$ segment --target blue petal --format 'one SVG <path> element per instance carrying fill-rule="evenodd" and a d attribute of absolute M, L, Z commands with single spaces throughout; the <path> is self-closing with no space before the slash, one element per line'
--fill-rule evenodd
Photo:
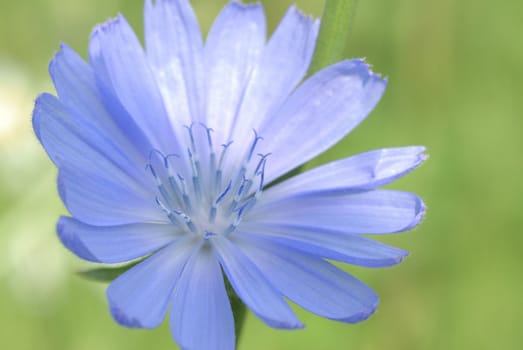
<path fill-rule="evenodd" d="M 86 223 L 99 226 L 106 225 L 116 225 L 143 222 L 168 222 L 167 218 L 162 210 L 156 204 L 153 190 L 143 194 L 136 188 L 131 186 L 117 173 L 104 173 L 66 167 L 61 167 L 58 176 L 58 189 L 62 200 L 69 211 L 74 217 Z"/>
<path fill-rule="evenodd" d="M 237 294 L 246 305 L 261 319 L 268 325 L 275 328 L 293 329 L 303 327 L 303 326 L 287 303 L 280 294 L 269 282 L 255 265 L 236 247 L 227 238 L 219 237 L 212 241 L 218 252 L 221 264 L 232 286 Z"/>
<path fill-rule="evenodd" d="M 78 123 L 78 118 L 72 117 L 62 104 L 53 95 L 43 94 L 37 99 L 33 115 L 33 125 L 40 140 L 51 158 L 60 167 L 59 182 L 59 189 L 66 205 L 72 214 L 83 222 L 95 225 L 109 225 L 142 221 L 147 222 L 165 220 L 165 216 L 154 201 L 154 194 L 150 189 L 153 181 L 139 175 L 137 168 L 141 168 L 144 175 L 143 165 L 135 165 L 131 160 L 126 158 L 126 153 L 97 130 Z"/>
<path fill-rule="evenodd" d="M 122 15 L 97 27 L 92 34 L 89 51 L 90 62 L 95 71 L 102 81 L 112 87 L 113 91 L 138 126 L 142 129 L 154 148 L 161 150 L 165 153 L 177 153 L 186 148 L 181 148 L 173 136 L 173 129 L 163 103 L 162 97 L 141 46 L 132 29 Z"/>
<path fill-rule="evenodd" d="M 358 193 L 325 193 L 291 196 L 273 200 L 267 200 L 262 196 L 259 202 L 246 215 L 244 220 L 252 222 L 297 225 L 344 232 L 349 233 L 372 234 L 380 234 L 400 232 L 412 229 L 421 221 L 425 212 L 425 207 L 421 199 L 413 194 L 405 192 L 386 190 L 376 190 Z"/>
<path fill-rule="evenodd" d="M 238 228 L 238 234 L 256 237 L 259 239 L 269 240 L 307 253 L 316 256 L 362 266 L 369 267 L 381 267 L 393 265 L 400 263 L 408 254 L 408 252 L 359 235 L 351 234 L 324 229 L 290 225 L 267 224 L 253 223 L 246 222 L 241 224 Z"/>
<path fill-rule="evenodd" d="M 166 247 L 124 273 L 112 282 L 106 291 L 111 313 L 116 321 L 125 326 L 135 328 L 153 328 L 160 325 L 166 314 L 174 286 L 179 277 L 186 262 L 195 249 L 193 241 L 186 239 L 181 239 Z"/>
<path fill-rule="evenodd" d="M 256 65 L 265 43 L 265 18 L 261 4 L 246 5 L 236 2 L 230 2 L 221 12 L 216 19 L 207 37 L 205 49 L 206 81 L 207 85 L 206 122 L 207 126 L 214 128 L 217 145 L 229 141 L 230 131 L 237 116 L 238 108 L 242 102 L 244 91 L 251 77 L 252 71 Z M 236 152 L 237 147 L 230 150 Z M 245 150 L 239 149 L 240 153 Z"/>
<path fill-rule="evenodd" d="M 171 1 L 158 1 L 153 5 L 151 0 L 147 0 L 145 6 L 145 38 L 147 57 L 161 93 L 167 110 L 173 120 L 178 126 L 191 124 L 192 120 L 202 121 L 203 95 L 203 42 L 195 14 L 187 0 Z"/>
<path fill-rule="evenodd" d="M 37 98 L 33 114 L 33 126 L 38 137 L 50 157 L 57 166 L 70 166 L 80 169 L 96 171 L 103 173 L 114 173 L 118 172 L 124 177 L 135 183 L 136 186 L 146 186 L 153 182 L 145 180 L 146 172 L 142 171 L 143 163 L 136 164 L 136 158 L 131 158 L 133 149 L 119 147 L 108 133 L 85 120 L 90 115 L 82 115 L 78 110 L 70 109 L 55 97 L 49 94 L 42 94 Z"/>
<path fill-rule="evenodd" d="M 239 108 L 238 116 L 234 124 L 231 138 L 239 147 L 247 148 L 252 139 L 252 135 L 246 131 L 254 129 L 258 130 L 265 120 L 277 110 L 304 76 L 310 63 L 314 49 L 320 22 L 302 14 L 295 6 L 291 6 L 265 47 L 262 51 L 258 65 L 254 68 L 245 91 L 241 106 Z"/>
<path fill-rule="evenodd" d="M 49 70 L 61 102 L 69 111 L 70 117 L 75 120 L 81 130 L 96 130 L 98 134 L 110 139 L 139 164 L 144 164 L 151 145 L 129 115 L 119 106 L 116 98 L 109 92 L 107 88 L 98 82 L 92 68 L 76 53 L 63 43 L 61 48 L 50 63 Z"/>
<path fill-rule="evenodd" d="M 324 317 L 345 322 L 353 323 L 365 320 L 375 311 L 378 303 L 378 297 L 368 286 L 343 271 L 323 260 L 264 240 L 259 240 L 252 237 L 244 237 L 237 235 L 234 241 L 238 246 L 257 266 L 271 283 L 288 298 L 309 311 Z"/>
<path fill-rule="evenodd" d="M 61 217 L 56 228 L 60 239 L 65 246 L 79 257 L 93 262 L 116 263 L 128 261 L 144 256 L 165 246 L 179 237 L 174 226 L 167 224 L 154 224 L 144 223 L 114 226 L 94 226 L 86 224 L 69 217 Z"/>
<path fill-rule="evenodd" d="M 375 106 L 384 92 L 386 81 L 370 71 L 369 67 L 361 60 L 347 60 L 328 67 L 317 73 L 306 81 L 291 95 L 280 109 L 264 122 L 258 131 L 265 139 L 262 152 L 274 154 L 266 171 L 266 181 L 270 182 L 331 147 L 341 139 L 362 121 Z"/>
<path fill-rule="evenodd" d="M 172 334 L 181 348 L 188 349 L 211 350 L 215 349 L 232 350 L 235 346 L 234 319 L 226 291 L 219 263 L 212 248 L 208 246 L 202 246 L 188 261 L 176 286 L 173 298 L 173 303 L 170 322 Z"/>
<path fill-rule="evenodd" d="M 371 151 L 330 163 L 298 175 L 264 191 L 264 197 L 273 199 L 290 195 L 314 192 L 335 191 L 357 191 L 368 190 L 385 185 L 403 176 L 418 167 L 427 157 L 424 153 L 425 147 L 403 147 Z"/>

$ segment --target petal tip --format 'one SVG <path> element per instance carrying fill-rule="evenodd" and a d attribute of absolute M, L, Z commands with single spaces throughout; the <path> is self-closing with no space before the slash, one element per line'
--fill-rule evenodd
<path fill-rule="evenodd" d="M 418 164 L 420 164 L 426 161 L 430 156 L 428 154 L 424 153 L 420 153 L 419 156 L 420 163 Z M 424 148 L 422 152 L 425 152 L 425 150 Z"/>
<path fill-rule="evenodd" d="M 119 324 L 126 327 L 131 328 L 144 328 L 142 324 L 135 318 L 131 317 L 129 317 L 117 306 L 114 304 L 108 294 L 110 312 L 114 320 Z M 108 293 L 109 295 L 109 291 L 108 289 Z"/>
<path fill-rule="evenodd" d="M 276 320 L 269 320 L 266 318 L 262 318 L 266 324 L 273 328 L 278 329 L 286 329 L 290 330 L 297 329 L 302 329 L 306 326 L 303 323 L 298 320 L 294 322 L 288 322 Z"/>
<path fill-rule="evenodd" d="M 415 211 L 416 213 L 411 223 L 407 226 L 401 231 L 407 231 L 411 230 L 421 223 L 421 222 L 424 218 L 425 217 L 427 208 L 425 204 L 422 199 L 418 197 L 417 200 Z"/>
<path fill-rule="evenodd" d="M 42 103 L 46 103 L 42 100 L 47 99 L 49 94 L 47 93 L 42 93 L 37 97 L 35 101 L 34 106 L 32 113 L 32 126 L 35 133 L 35 134 L 41 143 L 42 142 L 41 135 L 41 130 L 42 108 Z"/>
<path fill-rule="evenodd" d="M 68 224 L 75 219 L 65 217 L 61 217 L 57 224 L 57 234 L 60 240 L 64 246 L 76 255 L 82 259 L 94 262 L 100 262 L 100 260 L 95 256 L 92 253 L 84 244 L 81 240 L 70 228 Z"/>
<path fill-rule="evenodd" d="M 379 303 L 379 299 L 376 294 L 374 296 L 375 300 L 372 304 L 365 307 L 360 311 L 346 318 L 341 319 L 337 320 L 340 321 L 347 323 L 358 323 L 366 320 L 372 316 L 376 311 Z"/>
<path fill-rule="evenodd" d="M 287 11 L 287 15 L 295 15 L 301 21 L 314 24 L 313 22 L 318 22 L 319 25 L 319 19 L 316 18 L 309 14 L 304 13 L 304 12 L 297 7 L 296 4 L 292 4 L 288 9 Z"/>
<path fill-rule="evenodd" d="M 395 257 L 393 265 L 395 265 L 399 264 L 409 256 L 409 252 L 407 251 L 403 251 L 396 257 Z"/>
<path fill-rule="evenodd" d="M 91 33 L 91 39 L 101 34 L 107 34 L 113 31 L 115 28 L 123 23 L 128 23 L 123 15 L 124 14 L 118 13 L 116 17 L 112 18 L 110 18 L 104 22 L 99 24 L 95 26 Z"/>
<path fill-rule="evenodd" d="M 263 7 L 262 3 L 258 0 L 256 2 L 248 3 L 244 3 L 243 1 L 239 0 L 234 0 L 229 3 L 229 6 L 235 7 L 238 9 L 242 10 L 246 10 Z"/>

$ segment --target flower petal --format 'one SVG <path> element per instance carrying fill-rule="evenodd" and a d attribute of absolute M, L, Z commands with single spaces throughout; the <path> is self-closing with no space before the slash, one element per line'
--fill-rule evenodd
<path fill-rule="evenodd" d="M 70 217 L 61 217 L 58 223 L 57 228 L 58 235 L 63 244 L 70 250 L 78 256 L 83 259 L 95 262 L 112 263 L 119 263 L 135 259 L 144 256 L 165 246 L 174 240 L 179 238 L 178 233 L 173 225 L 141 223 L 115 226 L 94 226 L 83 223 Z"/>
<path fill-rule="evenodd" d="M 145 177 L 146 172 L 141 164 L 139 168 L 129 159 L 124 151 L 120 149 L 110 140 L 97 130 L 80 123 L 53 95 L 43 94 L 37 99 L 33 115 L 33 126 L 39 138 L 50 157 L 60 167 L 59 180 L 59 190 L 66 205 L 72 214 L 83 222 L 95 225 L 113 225 L 141 221 L 165 221 L 165 217 L 154 201 L 153 181 Z"/>
<path fill-rule="evenodd" d="M 226 291 L 219 263 L 212 248 L 208 246 L 203 246 L 189 259 L 176 286 L 173 298 L 173 303 L 170 322 L 172 334 L 182 349 L 197 349 L 208 350 L 215 349 L 232 350 L 235 346 L 234 319 Z"/>
<path fill-rule="evenodd" d="M 172 292 L 176 282 L 185 264 L 195 248 L 192 239 L 182 239 L 169 245 L 121 275 L 111 283 L 107 290 L 107 296 L 111 312 L 115 320 L 126 327 L 137 328 L 154 328 L 161 324 L 166 314 Z"/>
<path fill-rule="evenodd" d="M 88 129 L 93 130 L 107 138 L 113 140 L 121 149 L 125 149 L 127 155 L 140 164 L 145 163 L 151 145 L 129 115 L 119 105 L 118 101 L 105 86 L 97 81 L 94 71 L 79 55 L 62 43 L 61 48 L 50 63 L 49 70 L 61 103 L 70 111 L 71 116 L 82 130 Z"/>
<path fill-rule="evenodd" d="M 412 229 L 421 221 L 425 212 L 425 206 L 419 197 L 411 193 L 387 190 L 375 190 L 358 193 L 326 193 L 302 195 L 285 197 L 277 200 L 267 200 L 262 196 L 259 202 L 246 215 L 244 220 L 254 222 L 307 226 L 311 228 L 316 228 L 339 231 L 348 233 L 377 234 L 400 232 Z"/>
<path fill-rule="evenodd" d="M 247 306 L 262 320 L 268 325 L 275 328 L 293 329 L 303 327 L 303 326 L 287 303 L 279 293 L 268 281 L 256 266 L 237 248 L 226 238 L 218 237 L 212 241 L 217 250 L 222 267 L 236 293 Z"/>
<path fill-rule="evenodd" d="M 360 60 L 355 59 L 341 62 L 328 67 L 317 73 L 306 81 L 291 95 L 280 109 L 264 122 L 258 131 L 261 136 L 265 137 L 263 153 L 271 153 L 275 155 L 271 158 L 266 170 L 266 179 L 268 183 L 326 150 L 336 143 L 361 122 L 376 105 L 384 91 L 386 82 L 377 75 L 371 72 L 367 64 Z"/>
<path fill-rule="evenodd" d="M 295 6 L 291 6 L 265 47 L 262 51 L 258 65 L 252 71 L 237 118 L 233 124 L 233 129 L 230 139 L 242 147 L 247 148 L 248 143 L 252 141 L 251 134 L 245 131 L 254 129 L 258 130 L 266 118 L 279 108 L 299 82 L 303 79 L 311 60 L 320 22 L 302 14 Z"/>
<path fill-rule="evenodd" d="M 258 4 L 245 5 L 238 2 L 230 2 L 221 12 L 216 19 L 207 37 L 205 48 L 206 82 L 207 82 L 206 125 L 214 129 L 218 145 L 227 142 L 233 124 L 238 112 L 238 108 L 242 103 L 244 92 L 251 77 L 252 72 L 258 61 L 261 52 L 265 44 L 265 18 L 262 6 Z"/>
<path fill-rule="evenodd" d="M 108 225 L 116 225 L 143 222 L 168 222 L 165 215 L 155 202 L 155 193 L 151 191 L 142 193 L 139 188 L 134 187 L 117 172 L 109 173 L 102 173 L 67 167 L 61 167 L 58 176 L 58 189 L 62 200 L 71 214 L 76 218 L 86 223 L 99 226 Z"/>
<path fill-rule="evenodd" d="M 250 223 L 242 223 L 238 230 L 243 235 L 256 237 L 260 239 L 268 240 L 290 248 L 299 250 L 315 256 L 367 267 L 381 267 L 393 265 L 400 263 L 408 254 L 408 252 L 359 235 L 351 234 L 324 229 L 290 225 Z"/>
<path fill-rule="evenodd" d="M 84 122 L 77 111 L 69 109 L 55 97 L 49 94 L 42 94 L 37 98 L 33 114 L 33 127 L 39 139 L 49 156 L 58 167 L 66 166 L 110 174 L 118 173 L 136 186 L 141 187 L 147 186 L 152 180 L 147 181 L 144 176 L 146 172 L 137 170 L 143 166 L 141 164 L 137 166 L 134 159 L 129 157 L 132 150 L 120 148 L 109 135 L 92 125 Z"/>
<path fill-rule="evenodd" d="M 271 199 L 296 194 L 329 191 L 353 191 L 370 190 L 387 184 L 405 175 L 420 165 L 427 157 L 424 153 L 425 147 L 403 147 L 399 148 L 382 149 L 363 153 L 327 164 L 298 175 L 264 191 L 264 197 Z"/>
<path fill-rule="evenodd" d="M 256 265 L 273 285 L 287 297 L 309 311 L 324 317 L 345 322 L 353 323 L 365 320 L 374 312 L 379 300 L 373 290 L 360 281 L 336 267 L 321 259 L 275 244 L 249 237 L 243 237 L 238 233 L 233 240 L 238 246 Z"/>
<path fill-rule="evenodd" d="M 203 96 L 203 42 L 195 14 L 187 0 L 171 1 L 157 1 L 153 5 L 151 0 L 147 0 L 145 6 L 145 38 L 147 57 L 161 93 L 167 110 L 172 121 L 176 126 L 191 125 L 193 120 L 202 120 Z"/>
<path fill-rule="evenodd" d="M 183 149 L 177 143 L 177 139 L 173 137 L 173 129 L 164 106 L 162 97 L 147 61 L 143 50 L 136 36 L 124 17 L 120 16 L 97 27 L 92 33 L 89 50 L 90 63 L 101 80 L 113 88 L 113 91 L 134 120 L 151 142 L 153 147 L 166 153 L 179 153 Z"/>

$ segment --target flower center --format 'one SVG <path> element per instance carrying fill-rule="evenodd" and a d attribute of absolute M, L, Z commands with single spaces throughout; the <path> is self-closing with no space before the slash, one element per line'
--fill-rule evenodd
<path fill-rule="evenodd" d="M 230 148 L 234 146 L 232 140 L 215 150 L 213 143 L 212 134 L 213 130 L 203 125 L 199 129 L 192 125 L 187 127 L 188 143 L 185 155 L 171 154 L 165 155 L 157 150 L 150 151 L 149 162 L 146 167 L 154 178 L 157 188 L 156 204 L 164 211 L 171 223 L 184 232 L 198 235 L 204 239 L 208 239 L 215 235 L 227 235 L 235 230 L 248 210 L 255 204 L 261 193 L 264 185 L 264 170 L 268 155 L 258 154 L 254 156 L 258 143 L 262 139 L 254 130 L 254 139 L 243 156 L 237 163 L 234 159 L 226 159 L 232 155 Z"/>

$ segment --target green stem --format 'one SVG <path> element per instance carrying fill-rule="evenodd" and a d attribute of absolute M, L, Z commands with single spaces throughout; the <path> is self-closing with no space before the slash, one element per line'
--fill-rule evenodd
<path fill-rule="evenodd" d="M 224 274 L 225 285 L 229 299 L 231 304 L 231 308 L 233 313 L 235 330 L 236 338 L 236 348 L 238 344 L 245 320 L 246 313 L 247 309 L 245 305 L 242 301 L 237 295 L 231 285 L 226 276 Z"/>
<path fill-rule="evenodd" d="M 357 0 L 326 0 L 323 13 L 319 35 L 316 44 L 314 55 L 308 73 L 309 76 L 326 67 L 332 64 L 340 61 L 346 58 L 347 46 L 355 11 Z"/>

